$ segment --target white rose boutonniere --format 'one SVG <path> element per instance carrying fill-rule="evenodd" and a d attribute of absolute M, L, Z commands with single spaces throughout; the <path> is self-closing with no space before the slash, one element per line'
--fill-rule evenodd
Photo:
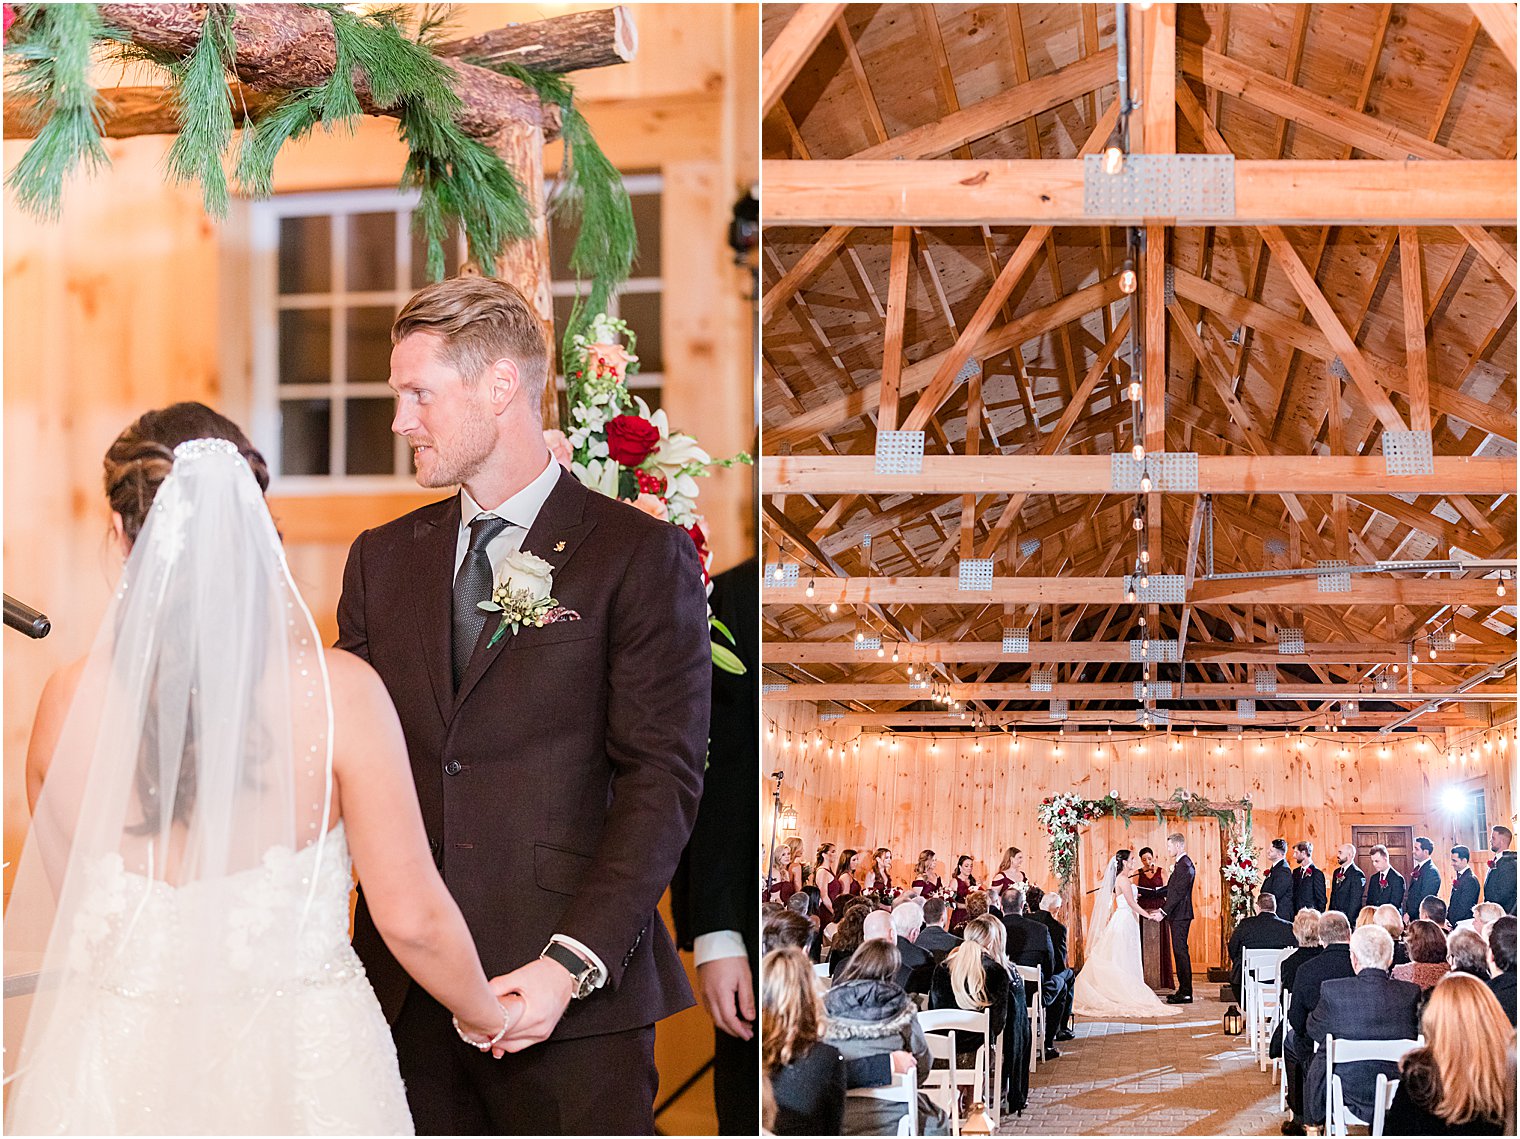
<path fill-rule="evenodd" d="M 490 600 L 478 603 L 480 609 L 501 614 L 501 622 L 487 646 L 492 647 L 510 630 L 515 634 L 523 626 L 538 627 L 564 620 L 580 620 L 579 614 L 561 606 L 553 596 L 553 565 L 525 550 L 509 552 L 503 559 Z"/>

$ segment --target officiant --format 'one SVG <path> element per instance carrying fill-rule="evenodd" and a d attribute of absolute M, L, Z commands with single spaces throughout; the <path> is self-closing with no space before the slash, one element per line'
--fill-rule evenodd
<path fill-rule="evenodd" d="M 1172 990 L 1174 986 L 1170 938 L 1160 922 L 1140 922 L 1142 960 L 1146 983 L 1153 989 Z M 1135 878 L 1137 901 L 1141 908 L 1149 912 L 1161 908 L 1164 904 L 1166 889 L 1166 876 L 1150 847 L 1143 847 L 1139 852 L 1141 867 Z"/>

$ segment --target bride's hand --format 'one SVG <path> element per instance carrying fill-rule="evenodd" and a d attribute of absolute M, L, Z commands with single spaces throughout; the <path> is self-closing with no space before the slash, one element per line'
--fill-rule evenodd
<path fill-rule="evenodd" d="M 478 1023 L 461 1019 L 457 1021 L 460 1032 L 478 1046 L 500 1035 L 501 1039 L 489 1049 L 495 1059 L 500 1059 L 505 1053 L 505 1040 L 511 1029 L 521 1017 L 525 1007 L 523 999 L 513 992 L 500 999 L 497 1006 L 501 1017 L 490 1023 Z"/>

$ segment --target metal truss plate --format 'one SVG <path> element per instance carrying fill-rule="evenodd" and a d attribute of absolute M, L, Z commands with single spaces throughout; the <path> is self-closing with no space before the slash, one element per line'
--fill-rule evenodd
<path fill-rule="evenodd" d="M 1304 655 L 1306 651 L 1305 646 L 1304 632 L 1303 628 L 1279 627 L 1277 631 L 1278 643 L 1278 651 L 1280 655 Z"/>
<path fill-rule="evenodd" d="M 911 680 L 907 686 L 912 690 L 927 690 L 929 687 L 929 682 L 926 680 Z"/>
<path fill-rule="evenodd" d="M 1317 590 L 1322 593 L 1345 593 L 1351 590 L 1350 574 L 1347 570 L 1347 563 L 1342 560 L 1322 560 L 1317 562 Z"/>
<path fill-rule="evenodd" d="M 765 566 L 764 580 L 766 585 L 773 588 L 784 588 L 797 586 L 799 576 L 799 566 L 794 563 L 772 563 Z M 776 575 L 779 568 L 780 574 Z"/>
<path fill-rule="evenodd" d="M 789 690 L 791 684 L 782 682 L 780 683 L 767 683 L 762 685 L 762 694 L 765 695 L 783 693 Z"/>
<path fill-rule="evenodd" d="M 1276 694 L 1278 679 L 1275 667 L 1257 667 L 1255 671 L 1255 687 L 1258 694 L 1267 695 Z"/>
<path fill-rule="evenodd" d="M 1176 302 L 1175 283 L 1175 268 L 1171 265 L 1166 265 L 1164 275 L 1164 303 L 1169 306 Z"/>
<path fill-rule="evenodd" d="M 1029 625 L 1020 628 L 1004 629 L 1002 640 L 1002 653 L 1007 654 L 1027 654 L 1030 650 L 1030 643 L 1031 629 Z"/>
<path fill-rule="evenodd" d="M 1133 588 L 1138 603 L 1175 604 L 1183 604 L 1186 600 L 1186 579 L 1184 575 L 1149 574 L 1145 585 L 1141 586 L 1142 579 L 1133 575 L 1125 575 L 1123 586 L 1126 594 Z"/>
<path fill-rule="evenodd" d="M 1039 550 L 1041 543 L 1040 539 L 1028 538 L 1019 542 L 1018 548 L 1020 556 L 1024 557 L 1028 557 Z"/>
<path fill-rule="evenodd" d="M 993 576 L 993 559 L 965 559 L 959 562 L 958 583 L 959 590 L 984 592 L 992 590 Z"/>
<path fill-rule="evenodd" d="M 955 380 L 957 384 L 968 382 L 972 378 L 982 373 L 982 366 L 980 361 L 973 357 L 968 357 L 956 375 Z"/>
<path fill-rule="evenodd" d="M 1133 682 L 1133 699 L 1141 702 L 1160 699 L 1168 700 L 1173 698 L 1173 682 L 1157 680 Z"/>
<path fill-rule="evenodd" d="M 1142 473 L 1149 472 L 1153 485 L 1153 491 L 1179 493 L 1196 493 L 1198 485 L 1198 455 L 1192 452 L 1155 452 L 1138 461 L 1126 452 L 1112 452 L 1111 457 L 1110 490 L 1114 493 L 1139 493 Z"/>
<path fill-rule="evenodd" d="M 1349 700 L 1342 703 L 1342 711 L 1345 715 L 1352 716 L 1359 715 L 1360 711 L 1359 701 L 1353 700 Z"/>
<path fill-rule="evenodd" d="M 1053 669 L 1035 669 L 1030 674 L 1030 686 L 1032 692 L 1052 692 L 1055 674 Z"/>
<path fill-rule="evenodd" d="M 1265 551 L 1270 555 L 1278 557 L 1285 556 L 1288 552 L 1288 546 L 1286 541 L 1279 537 L 1273 537 L 1266 539 L 1264 545 Z"/>
<path fill-rule="evenodd" d="M 855 648 L 857 652 L 876 651 L 882 647 L 882 641 L 880 635 L 871 635 L 855 641 Z"/>
<path fill-rule="evenodd" d="M 844 713 L 840 712 L 820 712 L 817 719 L 821 722 L 837 721 L 843 718 Z"/>
<path fill-rule="evenodd" d="M 889 475 L 909 475 L 922 473 L 924 449 L 924 431 L 893 430 L 876 432 L 875 473 Z"/>
<path fill-rule="evenodd" d="M 1176 663 L 1181 659 L 1177 640 L 1149 639 L 1128 640 L 1129 660 L 1133 662 Z"/>
<path fill-rule="evenodd" d="M 1331 376 L 1344 382 L 1348 382 L 1352 379 L 1350 373 L 1341 357 L 1337 356 L 1331 359 L 1327 365 L 1327 370 Z"/>
<path fill-rule="evenodd" d="M 1052 699 L 1050 702 L 1050 716 L 1052 720 L 1066 720 L 1068 717 L 1068 701 L 1065 699 Z"/>
<path fill-rule="evenodd" d="M 1136 722 L 1143 725 L 1148 722 L 1154 725 L 1163 725 L 1170 722 L 1170 714 L 1169 710 L 1157 708 L 1144 708 L 1139 710 Z"/>
<path fill-rule="evenodd" d="M 1119 174 L 1105 173 L 1102 154 L 1084 157 L 1084 215 L 1109 217 L 1226 218 L 1235 216 L 1235 156 L 1187 154 L 1165 155 L 1128 155 Z"/>
<path fill-rule="evenodd" d="M 1256 716 L 1256 701 L 1253 699 L 1237 699 L 1236 704 L 1236 710 L 1239 717 L 1243 719 L 1255 720 Z"/>
<path fill-rule="evenodd" d="M 1439 634 L 1432 634 L 1428 639 L 1429 647 L 1437 653 L 1451 653 L 1455 651 L 1456 647 L 1455 637 L 1447 632 Z"/>
<path fill-rule="evenodd" d="M 1433 473 L 1433 449 L 1431 433 L 1422 431 L 1385 431 L 1382 436 L 1382 443 L 1386 473 L 1392 476 L 1428 475 Z"/>
<path fill-rule="evenodd" d="M 872 545 L 873 537 L 869 532 L 864 534 L 861 540 L 861 546 L 863 550 L 870 551 Z"/>

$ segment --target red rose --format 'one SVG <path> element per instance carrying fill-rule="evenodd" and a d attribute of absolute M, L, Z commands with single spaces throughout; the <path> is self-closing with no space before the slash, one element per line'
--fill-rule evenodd
<path fill-rule="evenodd" d="M 660 440 L 658 428 L 642 417 L 624 414 L 611 419 L 607 425 L 607 440 L 610 457 L 625 467 L 637 467 L 656 449 Z"/>

